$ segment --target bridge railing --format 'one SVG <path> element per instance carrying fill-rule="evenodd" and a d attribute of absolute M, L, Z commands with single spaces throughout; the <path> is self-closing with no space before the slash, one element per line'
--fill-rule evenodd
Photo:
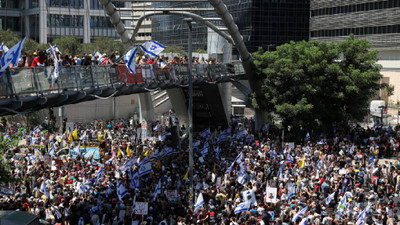
<path fill-rule="evenodd" d="M 14 68 L 6 70 L 6 75 L 0 76 L 0 94 L 3 98 L 8 97 L 28 95 L 42 95 L 48 93 L 60 93 L 67 90 L 83 90 L 88 88 L 111 87 L 118 84 L 146 84 L 155 83 L 159 84 L 166 83 L 177 83 L 181 84 L 188 81 L 188 65 L 178 64 L 174 64 L 163 67 L 156 65 L 136 65 L 136 73 L 131 74 L 124 64 L 118 65 L 73 66 L 65 67 L 61 67 L 57 81 L 58 82 L 54 82 L 54 67 L 32 67 Z M 231 64 L 218 64 L 214 65 L 200 64 L 194 64 L 192 68 L 192 73 L 194 81 L 203 81 L 210 82 L 217 81 L 222 77 L 244 74 L 244 70 L 241 70 L 241 64 L 237 63 Z"/>

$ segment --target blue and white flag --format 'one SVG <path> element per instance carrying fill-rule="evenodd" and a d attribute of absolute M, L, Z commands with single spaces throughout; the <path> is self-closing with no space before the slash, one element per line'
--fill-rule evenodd
<path fill-rule="evenodd" d="M 57 46 L 58 45 L 53 45 L 53 46 L 50 44 L 49 43 L 50 48 L 46 50 L 46 53 L 49 53 L 53 51 L 58 52 L 60 52 L 61 53 Z"/>
<path fill-rule="evenodd" d="M 123 166 L 121 166 L 121 171 L 123 172 L 131 168 L 136 164 L 137 164 L 137 157 L 133 157 L 123 164 Z"/>
<path fill-rule="evenodd" d="M 135 188 L 139 187 L 139 177 L 138 173 L 134 173 L 133 175 L 133 171 L 131 168 L 129 176 L 131 180 L 129 185 L 131 189 L 135 189 Z"/>
<path fill-rule="evenodd" d="M 246 176 L 247 165 L 241 165 L 240 168 L 238 175 L 237 181 L 239 182 L 237 183 L 243 184 L 245 180 Z"/>
<path fill-rule="evenodd" d="M 199 147 L 201 142 L 199 141 L 201 140 L 197 140 L 192 143 L 193 147 L 194 148 L 198 148 Z"/>
<path fill-rule="evenodd" d="M 368 204 L 360 214 L 356 216 L 356 219 L 360 219 L 363 215 L 364 213 L 364 217 L 369 211 L 370 209 L 370 204 Z"/>
<path fill-rule="evenodd" d="M 26 38 L 23 38 L 22 40 L 15 45 L 10 49 L 4 53 L 0 60 L 1 69 L 0 70 L 0 75 L 8 68 L 11 63 L 16 64 L 17 64 L 18 61 L 20 57 L 24 42 Z"/>
<path fill-rule="evenodd" d="M 196 203 L 194 209 L 194 213 L 198 212 L 197 211 L 200 207 L 201 206 L 204 204 L 204 200 L 202 194 L 203 193 L 200 193 L 196 201 Z"/>
<path fill-rule="evenodd" d="M 122 201 L 123 197 L 128 194 L 128 191 L 127 190 L 122 183 L 123 182 L 120 182 L 117 187 L 117 194 L 120 201 Z"/>
<path fill-rule="evenodd" d="M 11 189 L 3 185 L 0 185 L 0 193 L 1 195 L 12 196 L 14 193 Z"/>
<path fill-rule="evenodd" d="M 157 124 L 153 129 L 154 132 L 156 132 L 160 131 L 162 127 L 160 123 L 157 123 Z"/>
<path fill-rule="evenodd" d="M 4 53 L 8 51 L 10 49 L 4 44 L 6 43 L 2 43 L 0 47 L 0 50 L 4 51 L 2 52 Z"/>
<path fill-rule="evenodd" d="M 337 214 L 339 214 L 343 213 L 347 205 L 347 195 L 344 195 L 341 201 L 338 206 L 337 210 Z"/>
<path fill-rule="evenodd" d="M 208 147 L 206 147 L 208 146 L 204 147 L 201 149 L 200 150 L 201 154 L 204 156 L 208 154 Z"/>
<path fill-rule="evenodd" d="M 34 137 L 31 137 L 30 140 L 30 145 L 34 145 L 37 141 L 38 143 L 38 138 Z"/>
<path fill-rule="evenodd" d="M 78 155 L 80 155 L 81 154 L 80 149 L 80 142 L 79 142 L 77 147 L 74 148 L 74 152 Z"/>
<path fill-rule="evenodd" d="M 244 129 L 239 131 L 238 131 L 236 135 L 236 139 L 239 139 L 245 136 L 246 134 L 246 130 Z"/>
<path fill-rule="evenodd" d="M 103 167 L 102 165 L 96 173 L 96 178 L 94 184 L 96 186 L 98 182 L 99 178 L 100 180 L 103 174 Z"/>
<path fill-rule="evenodd" d="M 356 225 L 363 225 L 366 220 L 366 218 L 367 214 L 370 209 L 370 205 L 368 204 L 364 209 L 356 218 L 357 218 Z"/>
<path fill-rule="evenodd" d="M 294 159 L 289 152 L 288 154 L 287 152 L 287 162 L 292 163 L 293 163 Z"/>
<path fill-rule="evenodd" d="M 48 188 L 44 180 L 43 180 L 40 187 L 40 192 L 42 192 L 45 196 L 46 194 L 46 196 L 48 200 L 50 199 L 50 195 L 48 189 Z"/>
<path fill-rule="evenodd" d="M 59 60 L 55 51 L 52 51 L 52 55 L 54 63 L 54 70 L 52 74 L 52 79 L 54 83 L 57 83 L 59 76 L 60 71 L 60 67 Z"/>
<path fill-rule="evenodd" d="M 108 198 L 112 191 L 112 184 L 111 180 L 110 180 L 106 193 L 106 197 Z"/>
<path fill-rule="evenodd" d="M 49 155 L 54 157 L 55 155 L 55 146 L 54 145 L 56 144 L 53 144 L 48 152 L 48 156 Z"/>
<path fill-rule="evenodd" d="M 93 54 L 93 58 L 94 57 L 98 56 L 98 64 L 101 64 L 101 62 L 103 58 L 102 54 L 100 53 L 96 50 L 95 50 Z"/>
<path fill-rule="evenodd" d="M 39 126 L 36 126 L 32 131 L 31 135 L 32 134 L 34 134 L 40 132 L 41 130 Z"/>
<path fill-rule="evenodd" d="M 308 218 L 306 217 L 304 218 L 303 218 L 299 224 L 300 225 L 307 225 L 307 222 Z"/>
<path fill-rule="evenodd" d="M 305 140 L 308 141 L 310 139 L 310 135 L 309 132 L 307 132 Z"/>
<path fill-rule="evenodd" d="M 244 161 L 243 156 L 243 152 L 240 152 L 240 153 L 236 158 L 234 162 L 238 163 L 239 164 L 240 164 Z"/>
<path fill-rule="evenodd" d="M 90 191 L 90 181 L 82 180 L 84 181 L 80 184 L 78 192 L 80 194 L 82 194 Z"/>
<path fill-rule="evenodd" d="M 28 157 L 29 161 L 33 164 L 33 163 L 37 163 L 35 162 L 39 159 L 33 154 L 28 153 Z"/>
<path fill-rule="evenodd" d="M 333 192 L 332 194 L 328 195 L 328 197 L 326 199 L 326 205 L 328 206 L 333 199 L 336 192 L 337 191 Z"/>
<path fill-rule="evenodd" d="M 140 177 L 144 175 L 152 172 L 152 170 L 151 161 L 147 161 L 147 162 L 141 165 L 138 172 L 138 176 Z"/>
<path fill-rule="evenodd" d="M 352 154 L 353 154 L 354 150 L 354 143 L 350 149 L 349 148 L 349 153 Z"/>
<path fill-rule="evenodd" d="M 236 214 L 244 211 L 248 211 L 249 210 L 251 205 L 251 201 L 245 201 L 247 202 L 243 202 L 237 205 L 235 209 L 234 208 L 234 213 Z"/>
<path fill-rule="evenodd" d="M 130 73 L 135 74 L 136 72 L 135 66 L 136 60 L 136 55 L 138 46 L 136 46 L 134 47 L 124 55 L 124 59 L 126 64 L 126 67 L 129 69 Z"/>
<path fill-rule="evenodd" d="M 160 140 L 163 141 L 167 138 L 167 136 L 171 135 L 171 133 L 170 132 L 166 132 L 160 135 Z"/>
<path fill-rule="evenodd" d="M 305 217 L 304 216 L 308 208 L 308 206 L 307 206 L 302 209 L 302 210 L 295 214 L 292 220 L 292 222 L 297 222 L 295 221 L 299 218 Z"/>
<path fill-rule="evenodd" d="M 60 211 L 56 208 L 55 208 L 53 204 L 51 204 L 51 206 L 56 215 L 57 219 L 61 219 L 62 217 L 62 215 Z"/>
<path fill-rule="evenodd" d="M 288 190 L 287 194 L 288 198 L 287 196 L 287 201 L 291 200 L 289 199 L 295 196 L 296 192 L 295 193 L 296 185 L 293 183 L 289 183 L 287 187 Z"/>
<path fill-rule="evenodd" d="M 157 185 L 153 194 L 152 202 L 153 200 L 153 203 L 156 199 L 157 195 L 161 193 L 161 179 L 160 179 Z"/>
<path fill-rule="evenodd" d="M 211 132 L 210 128 L 208 128 L 204 130 L 199 133 L 199 135 L 203 138 L 205 138 L 209 136 L 210 134 L 211 136 Z"/>
<path fill-rule="evenodd" d="M 145 43 L 141 45 L 142 50 L 150 57 L 155 57 L 163 51 L 163 50 L 167 47 L 161 44 L 156 41 L 146 41 Z"/>

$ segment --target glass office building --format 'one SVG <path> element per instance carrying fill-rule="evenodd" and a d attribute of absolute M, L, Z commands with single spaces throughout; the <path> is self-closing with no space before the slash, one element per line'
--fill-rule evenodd
<path fill-rule="evenodd" d="M 56 38 L 66 35 L 70 35 L 78 37 L 84 43 L 88 43 L 100 36 L 114 38 L 118 39 L 119 37 L 109 19 L 98 0 L 0 0 L 0 25 L 3 30 L 9 29 L 21 36 L 27 36 L 35 40 L 40 43 L 52 42 Z M 118 8 L 131 3 L 114 2 L 114 5 Z M 129 15 L 129 12 L 124 13 Z M 129 21 L 126 22 L 130 25 Z"/>
<path fill-rule="evenodd" d="M 253 0 L 223 0 L 238 26 L 247 47 L 250 52 L 256 51 L 258 47 L 262 47 L 266 50 L 272 50 L 281 44 L 286 43 L 292 40 L 297 41 L 309 39 L 309 10 L 310 4 L 309 0 L 265 0 L 261 1 Z M 177 16 L 152 16 L 152 38 L 166 45 L 177 45 L 182 46 L 187 50 L 187 26 L 185 21 L 183 21 L 183 17 Z M 193 26 L 193 49 L 207 49 L 207 28 L 199 22 Z M 179 4 L 179 7 L 213 8 L 209 3 L 188 3 L 186 4 Z M 216 17 L 215 11 L 197 12 L 195 13 L 205 17 Z M 153 3 L 153 7 L 172 7 L 177 5 L 173 3 Z M 218 26 L 224 25 L 220 20 L 214 23 Z"/>

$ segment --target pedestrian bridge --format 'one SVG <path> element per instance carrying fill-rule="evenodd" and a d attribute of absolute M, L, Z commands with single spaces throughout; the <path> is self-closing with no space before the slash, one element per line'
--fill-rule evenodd
<path fill-rule="evenodd" d="M 0 116 L 7 115 L 27 113 L 45 108 L 54 107 L 99 99 L 105 99 L 118 96 L 147 92 L 161 89 L 184 88 L 188 86 L 188 65 L 170 65 L 164 68 L 160 68 L 154 65 L 136 65 L 136 74 L 130 73 L 126 66 L 121 64 L 121 65 L 74 66 L 61 68 L 57 83 L 52 82 L 52 75 L 54 71 L 54 67 L 15 68 L 7 70 L 0 80 Z M 246 76 L 241 62 L 233 62 L 231 63 L 210 65 L 204 64 L 194 64 L 192 68 L 193 85 L 197 86 L 222 83 L 227 82 L 237 82 Z"/>

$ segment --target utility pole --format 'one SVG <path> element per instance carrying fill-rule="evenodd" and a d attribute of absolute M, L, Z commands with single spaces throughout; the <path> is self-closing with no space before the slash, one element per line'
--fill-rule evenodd
<path fill-rule="evenodd" d="M 183 19 L 187 22 L 188 28 L 188 73 L 189 79 L 188 102 L 188 116 L 189 128 L 188 126 L 189 132 L 189 178 L 190 182 L 189 199 L 189 206 L 191 210 L 194 210 L 193 203 L 194 203 L 193 196 L 194 198 L 193 185 L 193 163 L 194 165 L 193 156 L 193 120 L 192 116 L 193 110 L 193 94 L 192 71 L 192 18 L 187 18 Z"/>

